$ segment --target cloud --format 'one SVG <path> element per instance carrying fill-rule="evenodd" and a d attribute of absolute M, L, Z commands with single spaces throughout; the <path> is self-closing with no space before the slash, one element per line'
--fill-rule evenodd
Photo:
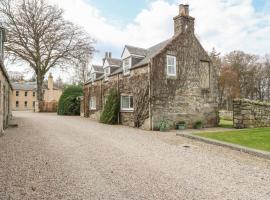
<path fill-rule="evenodd" d="M 191 15 L 196 18 L 196 33 L 207 50 L 211 50 L 214 47 L 220 51 L 226 53 L 235 50 L 243 50 L 248 52 L 262 54 L 270 52 L 269 41 L 270 43 L 270 15 L 257 13 L 252 4 L 252 0 L 209 0 L 205 1 L 189 0 L 191 7 Z M 149 1 L 149 6 L 141 11 L 133 21 L 124 26 L 119 23 L 112 22 L 104 17 L 98 9 L 83 0 L 51 0 L 66 11 L 65 16 L 70 20 L 84 27 L 87 32 L 98 41 L 98 44 L 104 48 L 107 46 L 111 49 L 120 49 L 126 44 L 144 47 L 148 47 L 164 40 L 172 36 L 173 32 L 173 17 L 177 15 L 178 9 L 177 4 L 169 3 L 164 0 L 155 0 Z"/>

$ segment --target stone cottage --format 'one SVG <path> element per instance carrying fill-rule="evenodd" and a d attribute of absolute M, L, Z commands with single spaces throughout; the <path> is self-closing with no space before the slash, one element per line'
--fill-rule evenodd
<path fill-rule="evenodd" d="M 194 34 L 194 23 L 195 19 L 189 15 L 189 6 L 181 4 L 179 7 L 179 15 L 174 18 L 174 35 L 169 39 L 147 49 L 126 45 L 120 59 L 112 58 L 111 53 L 106 53 L 103 63 L 103 75 L 91 78 L 84 88 L 84 116 L 89 118 L 98 119 L 106 101 L 106 97 L 111 88 L 116 88 L 121 98 L 121 109 L 119 115 L 119 121 L 121 124 L 151 130 L 156 129 L 161 121 L 164 119 L 168 121 L 172 128 L 180 121 L 185 121 L 190 128 L 197 121 L 202 121 L 206 127 L 212 127 L 217 125 L 218 111 L 216 102 L 217 86 L 217 80 L 215 68 L 212 63 L 208 55 Z"/>
<path fill-rule="evenodd" d="M 0 135 L 8 126 L 9 121 L 11 118 L 11 102 L 12 86 L 10 81 L 6 70 L 3 63 L 4 55 L 4 42 L 6 41 L 5 32 L 4 28 L 0 27 Z"/>

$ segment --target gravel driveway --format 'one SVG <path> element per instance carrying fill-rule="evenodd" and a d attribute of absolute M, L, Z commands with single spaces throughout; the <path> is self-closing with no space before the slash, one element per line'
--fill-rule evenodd
<path fill-rule="evenodd" d="M 172 133 L 161 133 L 149 132 L 121 126 L 107 126 L 79 117 L 62 117 L 51 114 L 39 114 L 23 112 L 16 112 L 15 115 L 20 127 L 7 130 L 4 136 L 0 138 L 0 199 L 37 200 L 45 199 L 52 200 L 62 199 L 78 200 L 85 199 L 89 200 L 102 199 L 162 199 L 167 200 L 171 199 L 186 200 L 192 199 L 201 200 L 243 199 L 244 200 L 259 199 L 270 200 L 270 162 L 238 152 L 197 142 L 176 136 Z M 186 149 L 187 144 L 191 147 Z"/>

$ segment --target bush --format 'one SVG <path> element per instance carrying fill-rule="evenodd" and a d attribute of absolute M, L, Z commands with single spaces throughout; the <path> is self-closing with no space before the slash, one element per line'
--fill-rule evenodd
<path fill-rule="evenodd" d="M 82 86 L 68 86 L 68 87 L 64 89 L 63 93 L 60 98 L 58 106 L 58 112 L 57 110 L 58 115 L 71 115 L 69 116 L 76 115 L 80 115 L 80 99 L 77 97 L 83 96 L 83 91 Z"/>
<path fill-rule="evenodd" d="M 159 126 L 159 130 L 163 132 L 169 130 L 170 129 L 169 122 L 164 118 L 160 121 Z"/>
<path fill-rule="evenodd" d="M 107 100 L 100 118 L 100 122 L 106 124 L 117 124 L 118 122 L 118 116 L 120 109 L 120 98 L 118 94 L 117 90 L 113 89 L 109 92 L 109 97 L 108 95 Z"/>

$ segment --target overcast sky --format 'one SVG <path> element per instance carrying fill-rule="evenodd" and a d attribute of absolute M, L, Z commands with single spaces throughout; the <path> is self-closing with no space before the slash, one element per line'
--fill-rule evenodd
<path fill-rule="evenodd" d="M 114 57 L 120 57 L 124 45 L 127 44 L 146 48 L 167 39 L 173 35 L 173 17 L 178 14 L 178 5 L 181 3 L 189 3 L 191 8 L 190 15 L 196 18 L 196 33 L 205 48 L 209 51 L 213 48 L 224 54 L 234 50 L 242 50 L 249 53 L 259 54 L 264 55 L 270 52 L 270 0 L 173 0 L 47 0 L 52 2 L 65 10 L 65 17 L 75 23 L 83 27 L 97 42 L 95 46 L 99 53 L 96 54 L 93 61 L 96 64 L 100 64 L 105 51 L 111 51 Z"/>

